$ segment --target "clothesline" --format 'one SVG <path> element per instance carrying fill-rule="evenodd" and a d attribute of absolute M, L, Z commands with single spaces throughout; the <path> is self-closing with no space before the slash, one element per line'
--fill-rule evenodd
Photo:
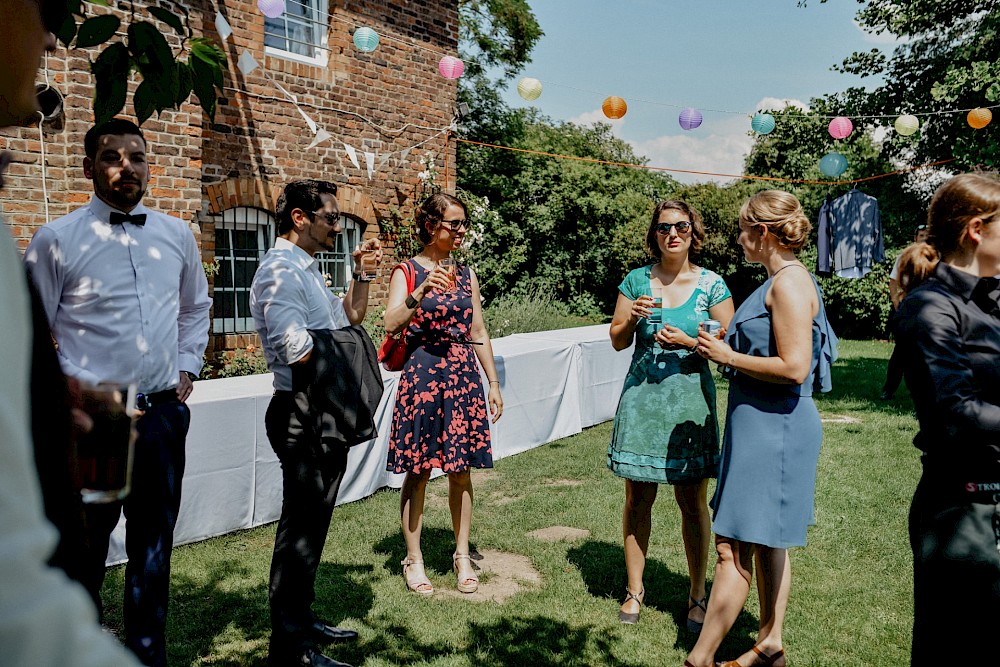
<path fill-rule="evenodd" d="M 645 165 L 597 159 L 546 152 L 500 145 L 466 139 L 456 136 L 454 141 L 473 145 L 534 155 L 614 166 L 679 173 L 749 180 L 755 180 L 801 184 L 828 185 L 850 185 L 879 179 L 910 172 L 923 168 L 937 166 L 955 161 L 953 157 L 872 176 L 848 180 L 829 181 L 749 175 L 732 174 Z"/>

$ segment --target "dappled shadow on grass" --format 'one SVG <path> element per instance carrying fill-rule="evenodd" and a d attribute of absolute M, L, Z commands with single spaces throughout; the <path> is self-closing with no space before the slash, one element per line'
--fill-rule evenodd
<path fill-rule="evenodd" d="M 452 530 L 435 527 L 427 527 L 425 515 L 420 544 L 427 572 L 450 572 L 452 568 L 452 557 L 455 551 L 455 538 Z M 387 554 L 387 559 L 384 566 L 387 571 L 400 574 L 402 573 L 400 562 L 406 558 L 406 548 L 401 529 L 399 531 L 382 539 L 373 546 L 373 551 L 378 554 Z M 475 544 L 470 541 L 470 550 L 474 560 L 479 558 Z"/>
<path fill-rule="evenodd" d="M 697 636 L 687 631 L 686 622 L 690 584 L 687 572 L 679 573 L 673 571 L 658 559 L 651 558 L 646 561 L 644 573 L 644 608 L 650 608 L 671 615 L 678 629 L 675 647 L 688 651 L 694 646 Z M 619 601 L 623 600 L 627 580 L 624 559 L 623 547 L 619 544 L 590 540 L 571 548 L 567 553 L 567 559 L 578 568 L 589 593 L 595 597 L 610 597 Z M 743 609 L 719 650 L 719 655 L 739 655 L 755 641 L 759 625 L 758 619 Z M 710 571 L 715 562 L 715 556 L 713 552 L 710 556 Z"/>
<path fill-rule="evenodd" d="M 834 364 L 832 372 L 832 390 L 825 394 L 816 393 L 814 397 L 821 410 L 824 403 L 838 401 L 856 401 L 867 403 L 867 409 L 871 411 L 894 413 L 905 413 L 912 410 L 912 402 L 904 382 L 895 393 L 894 399 L 882 402 L 879 398 L 885 380 L 888 363 L 886 359 L 874 357 L 853 357 L 839 360 Z"/>
<path fill-rule="evenodd" d="M 634 664 L 622 661 L 612 654 L 613 636 L 607 631 L 589 626 L 571 627 L 565 623 L 541 616 L 505 618 L 489 624 L 471 623 L 468 655 L 470 663 L 479 667 L 496 667 L 542 665 L 558 665 L 568 667 L 587 667 L 596 664 L 623 667 Z M 595 663 L 595 652 L 600 654 Z"/>

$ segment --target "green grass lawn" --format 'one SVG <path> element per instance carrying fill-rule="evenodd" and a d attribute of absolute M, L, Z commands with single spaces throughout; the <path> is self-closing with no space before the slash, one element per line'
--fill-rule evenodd
<path fill-rule="evenodd" d="M 429 599 L 406 592 L 398 563 L 405 555 L 397 516 L 398 492 L 386 491 L 336 510 L 319 573 L 315 611 L 326 620 L 360 631 L 359 643 L 328 648 L 327 654 L 357 666 L 422 665 L 450 666 L 555 665 L 680 666 L 695 638 L 684 629 L 688 584 L 677 509 L 669 489 L 662 489 L 656 505 L 646 578 L 646 603 L 638 626 L 621 626 L 616 616 L 626 583 L 620 534 L 624 484 L 604 467 L 610 424 L 603 424 L 577 435 L 498 462 L 493 472 L 473 473 L 477 500 L 473 529 L 474 548 L 526 555 L 541 579 L 505 601 L 475 602 L 455 595 L 450 556 L 453 547 L 444 478 L 430 482 L 423 551 L 437 592 Z M 816 398 L 826 422 L 816 498 L 816 526 L 810 529 L 808 547 L 791 550 L 793 581 L 784 637 L 790 665 L 907 665 L 912 610 L 910 558 L 906 535 L 906 510 L 919 473 L 918 455 L 911 442 L 916 426 L 905 389 L 891 403 L 877 401 L 890 348 L 886 343 L 843 341 L 834 377 L 834 391 Z M 268 634 L 267 584 L 274 524 L 175 549 L 173 560 L 172 597 L 167 631 L 171 665 L 264 665 Z M 749 648 L 755 637 L 759 610 L 754 593 L 717 657 L 731 659 Z M 104 590 L 109 626 L 120 624 L 121 568 L 111 570 Z M 546 543 L 525 534 L 552 525 L 589 530 L 588 538 Z M 720 414 L 724 414 L 725 382 L 719 381 Z"/>

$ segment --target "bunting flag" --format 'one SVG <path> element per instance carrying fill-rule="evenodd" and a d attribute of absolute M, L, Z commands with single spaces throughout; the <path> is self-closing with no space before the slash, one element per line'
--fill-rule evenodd
<path fill-rule="evenodd" d="M 374 171 L 374 162 L 376 156 L 374 152 L 366 151 L 365 150 L 364 154 L 366 162 L 368 177 L 369 180 L 372 180 L 373 175 Z"/>
<path fill-rule="evenodd" d="M 332 139 L 332 135 L 323 128 L 318 128 L 312 141 L 306 148 L 308 150 L 313 148 L 319 144 L 330 139 Z"/>
<path fill-rule="evenodd" d="M 360 165 L 358 160 L 357 153 L 356 149 L 352 146 L 346 143 L 343 143 L 344 148 L 348 156 L 355 168 L 360 169 Z"/>
<path fill-rule="evenodd" d="M 223 43 L 225 43 L 232 34 L 233 32 L 229 23 L 221 13 L 217 13 L 215 20 L 215 27 Z"/>
<path fill-rule="evenodd" d="M 248 50 L 244 49 L 237 62 L 238 68 L 245 77 L 259 67 L 259 64 L 253 56 Z"/>

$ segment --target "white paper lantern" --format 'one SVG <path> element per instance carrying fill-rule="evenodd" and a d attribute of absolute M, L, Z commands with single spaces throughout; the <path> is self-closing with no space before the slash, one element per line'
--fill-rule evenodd
<path fill-rule="evenodd" d="M 542 83 L 537 79 L 529 77 L 524 77 L 519 82 L 517 86 L 518 93 L 524 100 L 533 101 L 539 98 L 542 92 Z"/>
<path fill-rule="evenodd" d="M 909 136 L 915 133 L 919 128 L 919 119 L 915 116 L 909 114 L 905 114 L 900 116 L 895 120 L 894 125 L 895 131 L 902 136 Z"/>

